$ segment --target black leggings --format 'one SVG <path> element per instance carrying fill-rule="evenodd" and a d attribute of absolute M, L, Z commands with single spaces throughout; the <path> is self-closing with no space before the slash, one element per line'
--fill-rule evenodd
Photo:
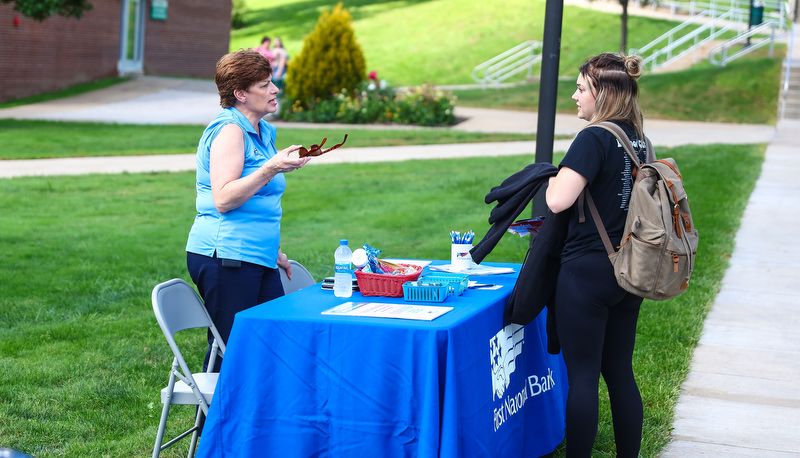
<path fill-rule="evenodd" d="M 643 418 L 642 400 L 633 374 L 632 360 L 639 309 L 642 299 L 626 292 L 618 286 L 613 275 L 613 268 L 605 252 L 593 252 L 562 264 L 557 283 L 555 306 L 557 329 L 568 374 L 569 387 L 566 418 L 567 457 L 590 457 L 592 451 L 598 425 L 598 395 L 599 375 L 603 376 L 608 388 L 618 457 L 637 457 L 640 448 Z"/>

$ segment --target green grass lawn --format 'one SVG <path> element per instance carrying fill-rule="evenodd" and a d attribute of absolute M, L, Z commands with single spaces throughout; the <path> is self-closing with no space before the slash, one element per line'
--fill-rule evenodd
<path fill-rule="evenodd" d="M 119 124 L 8 120 L 0 119 L 0 159 L 29 159 L 92 156 L 148 155 L 153 154 L 194 154 L 205 126 L 161 125 L 123 125 Z M 529 141 L 535 139 L 535 135 L 521 134 L 469 133 L 440 128 L 384 129 L 367 129 L 354 126 L 349 132 L 347 147 L 382 146 L 509 141 Z M 321 127 L 312 129 L 280 127 L 277 133 L 276 147 L 284 148 L 294 144 L 312 145 L 319 142 L 323 138 L 331 135 L 331 130 Z"/>
<path fill-rule="evenodd" d="M 472 83 L 471 74 L 474 67 L 527 40 L 543 40 L 545 0 L 506 0 L 498 3 L 478 0 L 395 1 L 351 0 L 344 4 L 353 17 L 353 28 L 366 58 L 368 72 L 374 70 L 391 85 L 400 86 L 429 82 L 439 85 Z M 246 0 L 245 27 L 232 32 L 230 50 L 259 46 L 262 36 L 280 37 L 291 57 L 302 50 L 302 40 L 316 25 L 320 12 L 332 8 L 333 2 L 321 0 Z M 576 75 L 579 64 L 592 55 L 619 48 L 619 15 L 600 12 L 565 4 L 561 42 L 560 75 Z M 634 48 L 643 46 L 675 26 L 676 22 L 631 16 L 629 20 L 629 47 Z"/>
<path fill-rule="evenodd" d="M 478 0 L 395 1 L 351 0 L 344 5 L 353 17 L 353 28 L 366 58 L 368 72 L 374 70 L 392 86 L 416 85 L 427 82 L 442 85 L 473 83 L 471 75 L 475 66 L 527 40 L 542 40 L 545 0 L 509 0 L 501 2 L 489 2 Z M 772 60 L 762 51 L 733 62 L 724 68 L 713 67 L 706 62 L 686 71 L 644 76 L 641 80 L 643 108 L 648 118 L 749 123 L 776 123 L 781 60 L 786 48 L 780 43 Z M 315 25 L 321 11 L 331 8 L 331 3 L 319 0 L 247 0 L 246 27 L 232 32 L 230 50 L 259 45 L 262 35 L 280 36 L 291 56 L 302 51 L 303 39 Z M 619 49 L 620 16 L 571 5 L 564 5 L 558 74 L 575 78 L 580 65 L 590 56 Z M 459 105 L 534 110 L 538 110 L 538 85 L 517 90 L 457 91 Z M 628 48 L 641 48 L 679 23 L 665 20 L 630 16 L 628 24 Z M 558 84 L 559 112 L 575 113 L 574 104 L 569 97 L 574 90 L 574 81 Z"/>
<path fill-rule="evenodd" d="M 194 214 L 194 174 L 190 172 L 0 179 L 0 359 L 0 444 L 40 457 L 129 457 L 150 455 L 160 413 L 159 390 L 166 384 L 171 355 L 152 314 L 149 292 L 156 283 L 175 277 L 187 279 L 184 246 Z M 446 233 L 457 227 L 485 234 L 490 208 L 482 200 L 490 188 L 534 160 L 528 156 L 309 166 L 288 176 L 282 246 L 287 255 L 303 263 L 318 280 L 332 274 L 332 252 L 341 237 L 357 245 L 369 242 L 390 257 L 448 258 Z M 701 239 L 692 289 L 672 301 L 643 304 L 634 362 L 645 405 L 644 457 L 655 457 L 668 438 L 677 398 L 704 321 L 728 263 L 742 212 L 759 174 L 764 145 L 710 145 L 658 150 L 660 156 L 674 156 L 681 166 Z M 474 0 L 353 1 L 347 3 L 370 70 L 375 70 L 392 85 L 469 83 L 471 67 L 522 41 L 541 37 L 544 1 L 478 2 Z M 647 118 L 765 123 L 774 123 L 781 53 L 773 60 L 759 53 L 717 69 L 705 63 L 681 72 L 643 76 L 641 102 Z M 0 120 L 0 167 L 3 159 L 110 155 L 193 153 L 203 126 L 140 126 Z M 574 114 L 573 88 L 576 69 L 588 55 L 617 48 L 619 17 L 566 5 L 561 55 L 558 111 Z M 291 54 L 300 52 L 301 42 L 328 3 L 320 0 L 249 0 L 248 26 L 233 34 L 231 48 L 256 46 L 263 34 L 283 37 Z M 531 140 L 532 136 L 465 134 L 442 129 L 373 130 L 353 128 L 348 146 L 515 140 Z M 534 111 L 538 106 L 538 85 L 498 90 L 457 91 L 459 105 Z M 666 22 L 631 17 L 629 46 L 641 46 L 671 26 Z M 522 262 L 529 240 L 507 235 L 486 261 Z M 603 403 L 595 457 L 615 456 L 609 409 Z M 330 131 L 280 128 L 277 146 L 314 143 Z M 173 410 L 173 431 L 188 425 L 194 409 Z M 183 343 L 188 352 L 201 358 L 206 343 L 199 334 Z M 185 456 L 185 445 L 161 456 Z M 80 92 L 109 83 L 101 82 L 66 93 Z"/>
<path fill-rule="evenodd" d="M 147 457 L 154 439 L 160 410 L 159 391 L 166 382 L 171 355 L 155 321 L 149 300 L 153 285 L 175 276 L 188 280 L 183 246 L 194 215 L 194 173 L 167 173 L 15 178 L 0 180 L 1 257 L 0 268 L 0 432 L 4 445 L 44 458 L 63 456 Z M 332 274 L 332 252 L 339 238 L 348 238 L 355 245 L 370 243 L 390 257 L 446 259 L 449 255 L 447 233 L 454 228 L 471 228 L 481 235 L 487 230 L 490 207 L 482 202 L 489 189 L 530 162 L 530 155 L 512 157 L 310 166 L 288 176 L 282 246 L 286 254 L 307 266 L 317 280 Z M 763 160 L 763 146 L 687 146 L 660 153 L 675 157 L 681 166 L 701 237 L 692 289 L 673 301 L 644 304 L 638 330 L 635 365 L 646 408 L 643 457 L 654 457 L 667 439 L 681 382 L 732 251 L 735 232 Z M 507 235 L 486 261 L 522 262 L 529 240 Z M 607 404 L 602 406 L 596 456 L 613 456 L 613 436 Z M 189 353 L 202 357 L 205 339 L 199 333 L 185 343 Z M 176 409 L 171 417 L 174 428 L 188 424 L 193 411 Z M 181 456 L 186 450 L 180 447 L 162 456 Z M 309 196 L 326 196 L 324 205 Z"/>
<path fill-rule="evenodd" d="M 781 60 L 767 57 L 767 51 L 759 51 L 746 58 L 734 61 L 723 68 L 704 62 L 689 69 L 669 73 L 646 74 L 639 80 L 640 90 L 640 103 L 645 116 L 645 130 L 647 119 L 660 119 L 757 124 L 774 124 L 777 120 Z M 540 84 L 534 84 L 498 89 L 465 89 L 452 91 L 458 98 L 458 106 L 506 109 L 525 111 L 538 111 Z M 576 114 L 576 103 L 570 98 L 575 89 L 575 78 L 561 77 L 558 84 L 557 113 Z"/>

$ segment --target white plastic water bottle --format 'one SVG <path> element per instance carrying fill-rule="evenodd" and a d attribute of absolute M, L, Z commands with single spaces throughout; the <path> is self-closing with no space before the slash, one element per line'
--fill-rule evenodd
<path fill-rule="evenodd" d="M 352 297 L 352 273 L 351 268 L 352 252 L 348 245 L 346 238 L 339 241 L 339 246 L 336 250 L 334 256 L 335 260 L 334 293 L 335 297 Z"/>

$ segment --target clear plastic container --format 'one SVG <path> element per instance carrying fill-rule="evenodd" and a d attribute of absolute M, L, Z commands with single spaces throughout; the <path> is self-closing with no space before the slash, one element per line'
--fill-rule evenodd
<path fill-rule="evenodd" d="M 334 296 L 346 298 L 352 296 L 353 281 L 351 265 L 352 259 L 352 252 L 348 245 L 346 238 L 339 241 L 339 246 L 336 250 L 334 255 L 335 261 L 334 290 Z"/>

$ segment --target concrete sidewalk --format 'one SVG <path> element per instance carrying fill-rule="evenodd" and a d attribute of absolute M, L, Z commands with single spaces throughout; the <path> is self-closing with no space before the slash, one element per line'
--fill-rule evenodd
<path fill-rule="evenodd" d="M 671 442 L 660 456 L 667 458 L 698 457 L 800 457 L 800 331 L 800 251 L 794 242 L 800 226 L 800 181 L 800 121 L 781 121 L 778 125 L 778 134 L 768 146 L 762 172 L 748 203 L 735 241 L 736 246 L 712 309 L 707 317 L 700 341 L 694 352 L 690 373 L 684 383 L 677 407 Z"/>
<path fill-rule="evenodd" d="M 672 441 L 662 452 L 662 458 L 707 457 L 800 457 L 800 295 L 800 250 L 794 242 L 800 226 L 800 180 L 800 120 L 780 120 L 777 126 L 776 135 L 769 143 L 761 174 L 747 205 L 735 241 L 735 248 L 712 309 L 708 315 L 676 408 Z M 800 32 L 796 26 L 788 39 L 794 71 L 800 70 Z"/>

